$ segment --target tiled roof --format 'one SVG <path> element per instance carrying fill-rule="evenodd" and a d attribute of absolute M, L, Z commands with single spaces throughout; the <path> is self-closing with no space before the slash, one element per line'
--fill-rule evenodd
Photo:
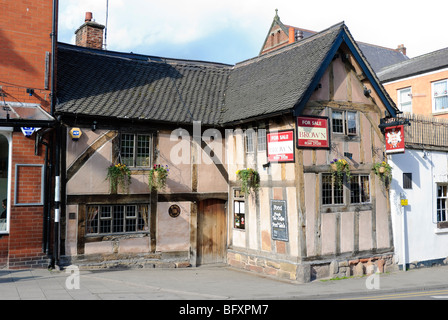
<path fill-rule="evenodd" d="M 340 24 L 308 38 L 250 60 L 237 64 L 230 75 L 228 85 L 222 122 L 226 123 L 257 116 L 277 113 L 283 111 L 291 110 L 304 94 L 310 85 L 314 77 L 340 32 L 344 24 Z"/>
<path fill-rule="evenodd" d="M 163 121 L 179 123 L 190 123 L 194 120 L 199 120 L 204 124 L 214 124 L 219 117 L 223 103 L 224 93 L 230 69 L 229 65 L 192 61 L 186 61 L 104 51 L 100 50 L 80 48 L 75 46 L 59 44 L 58 49 L 58 72 L 57 95 L 58 99 L 57 112 L 81 115 L 97 115 L 122 119 L 133 119 Z"/>
<path fill-rule="evenodd" d="M 439 50 L 426 54 L 422 55 L 400 63 L 391 66 L 382 70 L 378 74 L 378 76 L 382 82 L 388 82 L 433 71 L 441 69 L 448 67 L 448 48 L 443 49 Z"/>
<path fill-rule="evenodd" d="M 285 112 L 298 111 L 309 96 L 336 52 L 343 38 L 354 45 L 353 50 L 360 52 L 343 22 L 326 30 L 267 54 L 239 63 L 235 66 L 197 61 L 179 60 L 83 48 L 59 43 L 58 52 L 58 73 L 56 114 L 83 116 L 98 116 L 119 119 L 134 119 L 183 124 L 196 120 L 205 125 L 223 125 L 243 120 L 269 116 Z M 359 58 L 366 67 L 365 72 L 373 74 L 370 80 L 380 84 L 361 52 Z M 385 104 L 390 105 L 387 96 L 383 91 Z"/>

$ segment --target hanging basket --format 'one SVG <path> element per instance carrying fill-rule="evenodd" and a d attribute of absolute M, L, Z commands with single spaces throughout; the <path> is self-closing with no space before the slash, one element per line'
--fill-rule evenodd
<path fill-rule="evenodd" d="M 107 173 L 106 180 L 109 180 L 110 186 L 110 193 L 117 193 L 118 189 L 120 188 L 122 192 L 129 193 L 129 187 L 131 183 L 131 170 L 124 164 L 119 163 L 114 165 L 114 164 L 110 165 L 107 169 Z"/>
<path fill-rule="evenodd" d="M 164 190 L 166 186 L 166 181 L 168 176 L 169 170 L 168 165 L 164 166 L 160 165 L 154 165 L 152 169 L 149 171 L 148 182 L 149 188 L 152 189 L 159 191 Z"/>
<path fill-rule="evenodd" d="M 259 187 L 260 180 L 259 173 L 255 170 L 250 168 L 248 169 L 237 170 L 236 175 L 241 184 L 241 191 L 246 194 L 250 194 L 251 191 L 257 191 Z"/>

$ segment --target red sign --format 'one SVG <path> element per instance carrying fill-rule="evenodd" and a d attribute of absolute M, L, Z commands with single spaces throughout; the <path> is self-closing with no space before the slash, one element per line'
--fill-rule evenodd
<path fill-rule="evenodd" d="M 271 132 L 267 134 L 267 154 L 269 162 L 294 162 L 294 130 L 289 130 L 287 131 L 281 131 Z"/>
<path fill-rule="evenodd" d="M 403 125 L 402 125 L 398 125 L 400 126 L 386 127 L 385 130 L 386 152 L 387 154 L 394 153 L 404 153 L 405 151 L 404 127 Z"/>
<path fill-rule="evenodd" d="M 328 122 L 328 118 L 324 117 L 306 116 L 302 117 L 297 117 L 297 148 L 330 148 L 330 139 Z"/>

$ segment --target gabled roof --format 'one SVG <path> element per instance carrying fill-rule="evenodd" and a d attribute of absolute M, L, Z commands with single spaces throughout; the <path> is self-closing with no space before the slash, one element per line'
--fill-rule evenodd
<path fill-rule="evenodd" d="M 444 48 L 427 54 L 422 55 L 400 63 L 391 66 L 380 71 L 378 74 L 379 79 L 383 82 L 388 82 L 397 80 L 413 76 L 446 68 L 448 67 L 448 48 Z"/>
<path fill-rule="evenodd" d="M 397 50 L 376 45 L 366 43 L 362 42 L 356 42 L 374 71 L 377 72 L 384 68 L 409 59 L 408 57 Z M 317 33 L 317 32 L 305 29 L 287 25 L 283 24 L 280 19 L 276 10 L 276 14 L 274 18 L 268 33 L 262 46 L 264 48 L 268 40 L 271 31 L 274 26 L 278 25 L 287 36 L 289 33 L 289 27 L 294 28 L 295 32 L 301 31 L 304 40 L 305 39 Z"/>
<path fill-rule="evenodd" d="M 215 124 L 219 117 L 223 103 L 225 88 L 231 66 L 222 64 L 197 61 L 180 60 L 84 48 L 60 43 L 58 47 L 58 62 L 57 91 L 58 103 L 56 109 L 56 113 L 90 116 L 110 117 L 120 119 L 132 119 L 162 121 L 178 123 L 190 123 L 194 120 L 199 120 L 204 124 Z"/>
<path fill-rule="evenodd" d="M 375 74 L 350 34 L 344 23 L 343 22 L 303 40 L 286 46 L 282 48 L 236 65 L 229 78 L 228 87 L 226 91 L 225 108 L 221 122 L 225 123 L 243 121 L 247 119 L 284 113 L 293 112 L 297 115 L 301 113 L 312 93 L 343 42 L 346 43 L 384 103 L 389 112 L 394 116 L 397 111 L 394 104 L 380 83 Z"/>
<path fill-rule="evenodd" d="M 272 116 L 281 113 L 293 113 L 299 115 L 343 42 L 346 44 L 389 112 L 394 116 L 397 110 L 344 24 L 340 23 L 308 38 L 267 54 L 240 63 L 235 66 L 198 61 L 180 60 L 83 48 L 59 43 L 58 52 L 57 104 L 55 113 L 76 116 L 96 116 L 117 119 L 131 119 L 183 124 L 191 124 L 195 119 L 205 125 L 229 125 L 236 122 L 253 120 L 257 118 Z"/>

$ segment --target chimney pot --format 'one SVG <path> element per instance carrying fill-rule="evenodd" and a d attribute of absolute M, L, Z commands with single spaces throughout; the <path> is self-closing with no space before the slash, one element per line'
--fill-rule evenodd
<path fill-rule="evenodd" d="M 407 51 L 405 46 L 403 45 L 405 44 L 401 44 L 397 47 L 396 51 L 400 52 L 404 55 L 406 55 L 406 51 Z"/>
<path fill-rule="evenodd" d="M 92 12 L 86 12 L 85 17 L 85 22 L 91 21 L 92 19 Z"/>

